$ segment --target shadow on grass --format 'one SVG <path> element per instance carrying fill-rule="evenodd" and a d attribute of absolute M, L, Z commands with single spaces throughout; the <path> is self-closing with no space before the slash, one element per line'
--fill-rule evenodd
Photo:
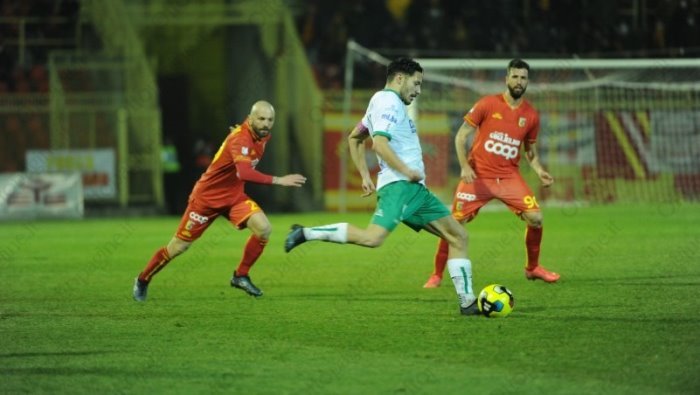
<path fill-rule="evenodd" d="M 617 278 L 613 277 L 591 277 L 587 278 L 583 277 L 579 277 L 574 280 L 577 283 L 591 283 L 597 285 L 603 285 L 608 286 L 612 284 L 627 285 L 654 285 L 658 284 L 669 285 L 700 285 L 700 275 L 684 274 L 680 274 L 676 275 L 666 275 L 632 276 L 621 277 Z M 694 277 L 698 279 L 697 281 L 693 281 Z"/>
<path fill-rule="evenodd" d="M 80 368 L 58 367 L 29 367 L 25 368 L 0 368 L 0 374 L 9 376 L 12 375 L 38 375 L 42 376 L 46 375 L 53 376 L 79 376 L 90 375 L 113 376 L 124 376 L 132 374 L 131 372 L 121 371 L 123 370 L 100 368 Z"/>
<path fill-rule="evenodd" d="M 633 324 L 650 323 L 663 325 L 674 324 L 700 324 L 700 317 L 671 317 L 667 315 L 660 315 L 656 318 L 645 316 L 626 317 L 616 316 L 610 313 L 595 315 L 594 310 L 598 308 L 606 309 L 612 307 L 618 307 L 618 305 L 598 305 L 594 306 L 587 306 L 587 312 L 575 315 L 562 315 L 562 311 L 569 312 L 575 307 L 569 306 L 550 307 L 538 306 L 531 306 L 520 308 L 507 318 L 522 318 L 542 320 L 553 320 L 565 322 L 605 322 L 628 323 Z"/>
<path fill-rule="evenodd" d="M 308 293 L 304 294 L 286 295 L 277 296 L 277 298 L 287 300 L 303 300 L 308 301 L 309 299 L 339 301 L 350 301 L 354 302 L 361 301 L 392 302 L 410 302 L 433 303 L 444 303 L 446 299 L 431 299 L 416 297 L 412 297 L 402 296 L 396 293 L 386 293 L 367 295 L 360 295 L 349 293 Z"/>
<path fill-rule="evenodd" d="M 26 352 L 4 353 L 0 353 L 0 359 L 5 358 L 14 358 L 35 357 L 58 356 L 58 357 L 65 356 L 75 356 L 96 355 L 114 353 L 111 351 L 66 351 L 64 352 Z"/>

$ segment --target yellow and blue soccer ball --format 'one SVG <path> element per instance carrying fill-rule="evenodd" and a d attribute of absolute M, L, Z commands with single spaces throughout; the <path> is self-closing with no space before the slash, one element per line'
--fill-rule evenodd
<path fill-rule="evenodd" d="M 480 312 L 487 317 L 505 317 L 512 312 L 514 305 L 514 298 L 512 293 L 506 286 L 499 284 L 492 284 L 483 288 L 477 299 L 477 304 Z"/>

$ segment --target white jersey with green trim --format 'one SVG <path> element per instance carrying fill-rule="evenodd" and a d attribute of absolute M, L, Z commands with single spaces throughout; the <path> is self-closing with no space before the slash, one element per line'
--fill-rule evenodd
<path fill-rule="evenodd" d="M 379 135 L 387 137 L 391 148 L 397 156 L 401 160 L 410 168 L 425 174 L 422 151 L 416 127 L 398 93 L 388 88 L 375 93 L 370 101 L 366 112 L 362 120 L 363 125 L 368 128 L 372 137 Z M 380 169 L 377 181 L 377 190 L 390 183 L 401 180 L 409 180 L 406 176 L 392 168 L 378 156 Z M 425 183 L 424 178 L 421 183 Z"/>

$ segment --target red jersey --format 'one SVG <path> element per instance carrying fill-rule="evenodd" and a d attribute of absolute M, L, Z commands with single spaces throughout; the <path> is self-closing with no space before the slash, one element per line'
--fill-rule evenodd
<path fill-rule="evenodd" d="M 263 155 L 265 146 L 271 135 L 260 139 L 250 127 L 246 119 L 242 125 L 238 125 L 232 129 L 220 147 L 206 171 L 197 182 L 190 197 L 212 208 L 224 207 L 232 205 L 244 194 L 244 186 L 246 180 L 264 183 L 272 183 L 272 176 L 264 175 L 253 170 Z M 244 170 L 255 172 L 255 178 L 242 177 L 238 170 Z"/>
<path fill-rule="evenodd" d="M 512 108 L 506 101 L 503 94 L 484 96 L 476 103 L 464 117 L 464 121 L 477 128 L 476 133 L 469 154 L 468 161 L 478 177 L 487 178 L 508 178 L 519 172 L 518 165 L 520 158 L 520 149 L 524 141 L 535 143 L 539 130 L 539 116 L 536 110 L 528 101 L 524 100 L 516 107 Z"/>

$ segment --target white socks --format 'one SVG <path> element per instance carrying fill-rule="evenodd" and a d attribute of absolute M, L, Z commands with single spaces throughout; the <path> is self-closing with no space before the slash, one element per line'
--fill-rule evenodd
<path fill-rule="evenodd" d="M 317 240 L 328 241 L 338 243 L 347 243 L 348 227 L 348 223 L 338 223 L 336 224 L 332 224 L 314 227 L 304 227 L 303 230 L 304 237 L 308 240 Z"/>
<path fill-rule="evenodd" d="M 473 303 L 474 299 L 472 284 L 472 277 L 471 260 L 464 258 L 454 258 L 452 259 L 448 259 L 447 264 L 448 270 L 455 287 L 457 293 L 459 297 L 461 307 L 467 307 Z"/>

